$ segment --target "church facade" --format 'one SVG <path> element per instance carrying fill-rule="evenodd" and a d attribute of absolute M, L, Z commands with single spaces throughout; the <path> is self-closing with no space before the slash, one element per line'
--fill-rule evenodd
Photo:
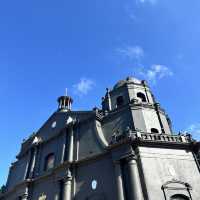
<path fill-rule="evenodd" d="M 146 82 L 129 76 L 127 79 L 119 81 L 111 90 L 107 89 L 106 95 L 102 99 L 102 108 L 100 109 L 95 107 L 92 111 L 72 111 L 71 106 L 73 101 L 71 97 L 67 96 L 62 96 L 58 98 L 58 109 L 44 124 L 38 131 L 22 143 L 20 152 L 17 156 L 17 161 L 11 165 L 5 189 L 0 196 L 0 200 L 116 200 L 200 200 L 200 178 L 199 153 L 200 146 L 199 142 L 193 140 L 190 134 L 174 134 L 172 130 L 172 125 L 170 119 L 155 98 Z"/>

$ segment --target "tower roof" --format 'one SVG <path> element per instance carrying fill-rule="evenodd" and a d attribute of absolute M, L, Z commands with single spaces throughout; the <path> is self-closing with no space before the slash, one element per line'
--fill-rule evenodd
<path fill-rule="evenodd" d="M 126 79 L 118 81 L 115 85 L 113 89 L 116 89 L 126 84 L 142 84 L 143 82 L 143 81 L 138 79 L 134 77 L 127 77 Z"/>

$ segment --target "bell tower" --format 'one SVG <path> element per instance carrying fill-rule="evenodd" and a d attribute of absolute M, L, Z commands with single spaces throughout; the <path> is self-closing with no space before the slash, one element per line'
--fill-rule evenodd
<path fill-rule="evenodd" d="M 154 96 L 149 87 L 146 81 L 137 79 L 133 77 L 128 77 L 124 80 L 121 80 L 114 86 L 112 90 L 108 90 L 102 102 L 102 108 L 104 112 L 109 113 L 117 112 L 123 109 L 128 109 L 131 113 L 132 119 L 132 123 L 131 127 L 134 127 L 134 129 L 142 132 L 160 134 L 172 134 L 171 127 L 171 122 L 168 116 L 157 101 L 156 101 Z"/>

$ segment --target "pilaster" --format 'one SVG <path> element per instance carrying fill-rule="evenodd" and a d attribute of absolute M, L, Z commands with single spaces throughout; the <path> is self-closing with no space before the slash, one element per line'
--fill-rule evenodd
<path fill-rule="evenodd" d="M 67 175 L 64 177 L 63 182 L 63 200 L 71 200 L 72 186 L 72 176 L 70 170 L 68 170 Z"/>
<path fill-rule="evenodd" d="M 127 194 L 128 200 L 141 200 L 145 199 L 143 197 L 142 191 L 141 184 L 139 176 L 138 168 L 136 160 L 136 156 L 132 155 L 131 155 L 125 159 L 125 163 L 127 168 L 127 172 L 124 173 L 127 173 L 128 181 L 128 189 Z"/>
<path fill-rule="evenodd" d="M 114 161 L 115 177 L 117 189 L 117 200 L 122 200 L 126 199 L 124 197 L 124 190 L 123 185 L 122 172 L 121 167 L 119 159 L 118 161 Z"/>

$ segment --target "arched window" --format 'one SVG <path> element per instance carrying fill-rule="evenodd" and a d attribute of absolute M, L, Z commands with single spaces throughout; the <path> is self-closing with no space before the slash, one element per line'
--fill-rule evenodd
<path fill-rule="evenodd" d="M 54 153 L 51 153 L 47 155 L 45 159 L 45 163 L 44 170 L 46 171 L 53 168 L 54 167 L 55 157 Z"/>
<path fill-rule="evenodd" d="M 123 96 L 119 96 L 118 98 L 117 96 L 116 102 L 116 106 L 119 107 L 123 105 L 124 104 L 124 100 Z"/>
<path fill-rule="evenodd" d="M 182 194 L 177 194 L 173 195 L 170 199 L 171 200 L 189 200 L 189 197 L 186 196 Z"/>
<path fill-rule="evenodd" d="M 142 102 L 147 102 L 145 94 L 141 93 L 143 92 L 138 92 L 137 95 L 138 98 L 141 99 Z"/>
<path fill-rule="evenodd" d="M 151 128 L 151 133 L 159 133 L 158 129 L 154 128 Z"/>

